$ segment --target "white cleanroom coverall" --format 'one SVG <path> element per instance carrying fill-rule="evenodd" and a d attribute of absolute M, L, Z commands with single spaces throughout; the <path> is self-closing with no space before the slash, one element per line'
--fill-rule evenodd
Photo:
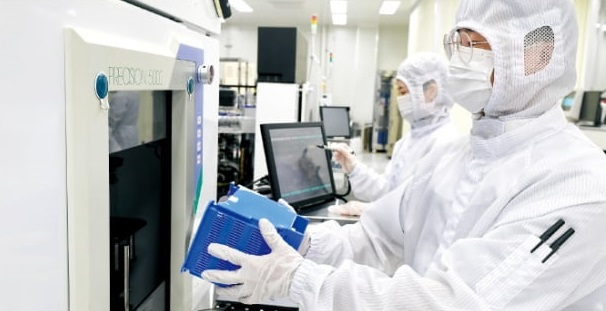
<path fill-rule="evenodd" d="M 574 125 L 568 124 L 558 106 L 518 130 L 487 140 L 474 136 L 469 144 L 449 151 L 438 163 L 434 171 L 422 164 L 415 171 L 413 177 L 365 210 L 357 224 L 338 227 L 335 223 L 322 225 L 322 229 L 311 233 L 311 244 L 304 262 L 298 268 L 293 280 L 290 298 L 300 302 L 302 310 L 557 310 L 575 302 L 606 283 L 606 245 L 602 238 L 606 233 L 606 156 L 580 133 Z M 545 264 L 540 263 L 550 250 L 548 244 L 569 228 L 577 230 Z M 539 241 L 539 236 L 560 218 L 566 223 L 549 241 L 531 255 L 530 251 Z M 562 156 L 552 157 L 557 150 L 562 151 Z M 576 309 L 570 306 L 569 310 L 598 310 L 602 309 Z M 601 307 L 606 303 L 606 297 L 602 296 Z"/>
<path fill-rule="evenodd" d="M 454 102 L 447 90 L 447 76 L 448 65 L 439 54 L 428 52 L 421 52 L 409 57 L 400 64 L 395 78 L 404 83 L 408 90 L 409 102 L 409 107 L 401 107 L 400 100 L 402 96 L 398 96 L 401 116 L 411 124 L 411 131 L 402 138 L 396 142 L 392 156 L 382 175 L 361 162 L 357 162 L 349 175 L 352 191 L 356 198 L 363 201 L 373 201 L 397 187 L 410 173 L 417 161 L 438 146 L 445 143 L 449 143 L 459 137 L 457 130 L 451 121 L 449 115 L 449 111 Z"/>
<path fill-rule="evenodd" d="M 393 153 L 391 158 L 382 174 L 378 173 L 373 169 L 361 162 L 358 162 L 353 170 L 348 176 L 354 196 L 360 200 L 369 202 L 377 199 L 394 189 L 406 179 L 418 161 L 438 146 L 445 143 L 449 143 L 455 140 L 459 136 L 456 128 L 448 116 L 444 116 L 434 124 L 430 124 L 422 127 L 414 128 L 395 144 Z"/>
<path fill-rule="evenodd" d="M 295 272 L 289 296 L 305 310 L 603 310 L 606 306 L 606 212 L 606 156 L 573 125 L 568 123 L 556 102 L 573 88 L 575 81 L 575 59 L 578 33 L 573 1 L 498 1 L 462 0 L 456 18 L 456 29 L 470 29 L 485 36 L 494 53 L 494 83 L 489 100 L 481 113 L 474 116 L 471 138 L 467 144 L 445 146 L 443 152 L 438 149 L 416 166 L 412 175 L 398 188 L 372 204 L 362 215 L 358 223 L 341 227 L 327 224 L 311 233 L 311 245 L 305 258 Z M 544 67 L 534 68 L 525 54 L 540 40 L 533 38 L 534 30 L 549 26 L 540 35 L 552 40 L 552 53 L 543 51 Z M 561 218 L 565 224 L 533 252 L 542 234 Z M 555 243 L 570 228 L 576 230 L 545 262 Z"/>
<path fill-rule="evenodd" d="M 371 204 L 358 223 L 341 227 L 331 222 L 309 229 L 310 242 L 304 258 L 280 238 L 271 224 L 261 223 L 263 236 L 272 250 L 269 254 L 258 256 L 244 254 L 220 245 L 213 246 L 213 254 L 242 266 L 236 271 L 205 271 L 205 279 L 235 286 L 217 290 L 243 301 L 252 302 L 287 296 L 303 310 L 570 310 L 603 310 L 606 306 L 606 200 L 606 155 L 575 127 L 567 122 L 561 109 L 555 103 L 574 87 L 576 74 L 577 23 L 573 0 L 529 1 L 461 0 L 455 27 L 457 33 L 468 32 L 473 43 L 454 40 L 455 52 L 450 59 L 448 85 L 468 86 L 451 90 L 456 101 L 474 114 L 471 136 L 466 142 L 443 145 L 420 160 L 409 177 L 397 188 Z"/>

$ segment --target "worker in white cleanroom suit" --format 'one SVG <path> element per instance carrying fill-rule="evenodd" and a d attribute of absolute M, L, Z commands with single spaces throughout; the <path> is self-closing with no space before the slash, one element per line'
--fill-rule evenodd
<path fill-rule="evenodd" d="M 449 116 L 449 111 L 453 104 L 453 100 L 446 88 L 446 80 L 448 65 L 438 54 L 429 52 L 422 52 L 409 57 L 400 64 L 396 76 L 396 81 L 398 92 L 397 102 L 401 117 L 411 124 L 411 131 L 401 139 L 396 142 L 391 160 L 387 165 L 383 174 L 380 174 L 357 159 L 345 144 L 338 144 L 333 152 L 333 159 L 340 163 L 350 182 L 352 191 L 357 199 L 368 202 L 378 199 L 401 184 L 410 174 L 416 163 L 434 149 L 445 143 L 449 143 L 460 137 Z M 359 215 L 362 211 L 368 205 L 358 201 L 351 201 L 346 204 L 332 206 L 330 210 L 337 213 L 351 215 Z"/>
<path fill-rule="evenodd" d="M 260 221 L 260 229 L 272 252 L 262 256 L 247 255 L 223 245 L 211 244 L 208 249 L 213 255 L 242 266 L 236 271 L 205 271 L 202 276 L 210 281 L 239 285 L 217 289 L 217 293 L 249 303 L 263 301 L 269 298 L 288 297 L 305 310 L 601 310 L 606 307 L 606 242 L 606 155 L 573 125 L 567 122 L 561 108 L 554 104 L 575 86 L 575 64 L 578 32 L 574 2 L 570 0 L 535 1 L 521 0 L 461 0 L 454 30 L 446 37 L 445 44 L 451 53 L 449 79 L 454 99 L 474 114 L 470 142 L 464 145 L 452 144 L 419 163 L 409 179 L 366 209 L 357 223 L 340 227 L 332 221 L 314 227 L 299 253 L 286 244 L 267 220 Z"/>

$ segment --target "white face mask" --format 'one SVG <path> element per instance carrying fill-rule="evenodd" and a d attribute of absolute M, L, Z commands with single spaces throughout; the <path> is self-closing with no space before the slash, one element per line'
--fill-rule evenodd
<path fill-rule="evenodd" d="M 435 100 L 430 102 L 426 102 L 422 104 L 417 107 L 417 120 L 423 119 L 436 114 L 435 104 Z"/>
<path fill-rule="evenodd" d="M 413 106 L 412 99 L 410 94 L 405 94 L 407 95 L 402 95 L 397 97 L 398 108 L 403 119 L 408 120 L 406 121 L 411 122 L 414 120 L 413 115 Z"/>
<path fill-rule="evenodd" d="M 460 46 L 461 52 L 455 50 L 451 57 L 448 74 L 448 85 L 455 101 L 464 108 L 472 113 L 478 113 L 485 107 L 489 100 L 492 92 L 492 87 L 490 79 L 494 66 L 493 52 L 488 50 L 474 48 L 471 60 L 467 63 L 461 60 L 459 53 L 471 53 L 471 48 Z"/>
<path fill-rule="evenodd" d="M 422 119 L 435 114 L 435 101 L 424 103 L 417 107 L 416 115 L 414 110 L 415 110 L 411 95 L 407 94 L 397 97 L 398 107 L 401 115 L 403 119 L 407 120 L 411 124 L 415 121 Z"/>

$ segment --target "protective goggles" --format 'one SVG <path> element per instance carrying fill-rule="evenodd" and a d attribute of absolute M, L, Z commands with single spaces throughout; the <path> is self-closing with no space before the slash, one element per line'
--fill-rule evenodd
<path fill-rule="evenodd" d="M 446 55 L 450 60 L 455 51 L 456 51 L 461 60 L 466 63 L 470 62 L 473 56 L 474 51 L 480 48 L 474 48 L 475 45 L 482 44 L 488 44 L 488 41 L 473 41 L 469 34 L 462 30 L 454 30 L 449 33 L 445 34 L 443 39 L 443 43 Z"/>

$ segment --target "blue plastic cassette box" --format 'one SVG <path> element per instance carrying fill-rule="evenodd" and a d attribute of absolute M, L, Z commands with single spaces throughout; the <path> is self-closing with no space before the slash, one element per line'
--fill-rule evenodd
<path fill-rule="evenodd" d="M 187 271 L 197 277 L 201 277 L 201 273 L 208 269 L 235 270 L 240 267 L 231 263 L 216 258 L 207 253 L 207 249 L 210 243 L 218 243 L 226 245 L 252 255 L 264 255 L 270 252 L 269 246 L 265 242 L 258 228 L 258 221 L 262 218 L 268 219 L 276 228 L 278 232 L 287 243 L 295 249 L 299 247 L 309 220 L 298 215 L 286 207 L 244 187 L 231 185 L 227 200 L 222 202 L 210 202 L 204 213 L 187 255 L 181 271 Z"/>

